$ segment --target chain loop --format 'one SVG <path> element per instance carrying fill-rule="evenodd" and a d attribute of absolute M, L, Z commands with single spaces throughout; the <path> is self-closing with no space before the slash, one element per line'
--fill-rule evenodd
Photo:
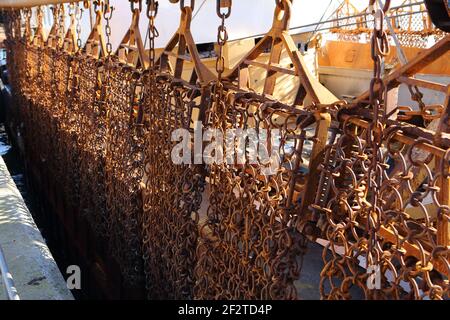
<path fill-rule="evenodd" d="M 230 17 L 231 13 L 232 0 L 221 0 L 216 2 L 216 12 L 219 18 L 224 19 L 226 19 Z M 225 11 L 222 10 L 225 9 Z"/>
<path fill-rule="evenodd" d="M 136 8 L 136 4 L 138 4 L 139 13 L 140 12 L 142 12 L 142 0 L 129 0 L 130 2 L 130 6 L 132 14 L 134 12 Z"/>
<path fill-rule="evenodd" d="M 187 5 L 185 5 L 185 0 L 179 0 L 180 4 L 180 7 L 183 11 L 186 6 L 187 8 Z M 189 6 L 192 10 L 193 11 L 194 11 L 195 5 L 195 0 L 188 0 L 190 1 Z"/>

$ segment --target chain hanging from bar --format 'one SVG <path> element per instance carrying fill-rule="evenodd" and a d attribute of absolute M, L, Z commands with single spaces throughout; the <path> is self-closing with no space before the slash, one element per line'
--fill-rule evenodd
<path fill-rule="evenodd" d="M 39 98 L 34 102 L 39 106 L 37 112 L 40 116 L 40 120 L 34 124 L 40 126 L 37 136 L 34 128 L 31 132 L 34 134 L 34 139 L 38 142 L 37 144 L 41 154 L 41 158 L 46 159 L 41 169 L 43 174 L 50 177 L 56 172 L 55 167 L 59 164 L 55 162 L 54 151 L 56 147 L 55 145 L 57 138 L 54 126 L 53 118 L 55 110 L 55 103 L 57 98 L 56 91 L 56 67 L 57 61 L 56 57 L 61 46 L 62 38 L 60 31 L 60 16 L 64 14 L 62 5 L 56 5 L 51 8 L 53 15 L 53 24 L 46 41 L 45 45 L 42 49 L 42 57 L 41 82 L 39 86 L 40 94 Z M 54 137 L 54 139 L 48 139 L 48 137 Z"/>
<path fill-rule="evenodd" d="M 20 45 L 21 35 L 21 10 L 8 10 L 5 14 L 6 18 L 7 17 L 4 25 L 5 29 L 5 34 L 8 36 L 5 40 L 5 47 L 7 51 L 7 55 L 8 57 L 7 62 L 8 66 L 8 70 L 11 70 L 9 79 L 12 87 L 15 92 L 20 92 L 21 89 L 19 81 L 20 81 L 20 76 L 18 68 L 23 60 L 23 56 L 24 51 Z M 14 69 L 11 68 L 14 66 Z"/>
<path fill-rule="evenodd" d="M 195 129 L 202 129 L 197 124 L 205 121 L 204 116 L 211 94 L 210 84 L 216 78 L 201 61 L 190 30 L 194 2 L 184 6 L 184 1 L 180 1 L 181 16 L 178 30 L 169 42 L 154 65 L 155 69 L 150 69 L 150 80 L 147 98 L 149 108 L 146 120 L 148 128 L 145 171 L 144 208 L 144 252 L 145 268 L 149 298 L 164 299 L 194 299 L 192 289 L 195 281 L 193 272 L 196 261 L 196 252 L 198 232 L 199 214 L 205 183 L 202 167 L 189 156 L 186 162 L 179 163 L 173 160 L 173 151 L 179 141 L 173 141 L 172 136 L 178 130 L 185 130 L 182 136 L 189 149 L 193 149 L 191 142 Z M 156 3 L 152 2 L 148 3 L 151 17 L 156 14 Z M 153 37 L 154 26 L 150 25 L 149 36 Z M 172 69 L 170 57 L 176 61 Z"/>
<path fill-rule="evenodd" d="M 54 48 L 53 58 L 54 62 L 53 78 L 52 85 L 50 89 L 54 94 L 53 107 L 51 113 L 51 122 L 50 126 L 52 133 L 53 140 L 52 155 L 52 162 L 50 165 L 50 171 L 55 181 L 59 181 L 61 185 L 57 187 L 59 191 L 63 191 L 68 190 L 66 183 L 70 183 L 67 178 L 66 163 L 65 164 L 66 154 L 66 146 L 65 133 L 67 125 L 65 121 L 69 102 L 68 98 L 71 90 L 70 84 L 71 72 L 71 65 L 72 57 L 75 52 L 75 7 L 71 4 L 68 11 L 70 19 L 70 27 L 65 31 L 65 7 L 61 4 L 58 21 L 58 28 L 59 26 L 57 41 L 53 42 Z M 62 197 L 65 198 L 65 192 Z M 62 184 L 63 190 L 60 189 Z"/>
<path fill-rule="evenodd" d="M 263 47 L 270 48 L 270 36 L 273 47 L 268 69 L 267 82 L 264 90 L 267 96 L 237 89 L 228 83 L 223 84 L 221 79 L 224 68 L 223 48 L 228 38 L 224 22 L 230 15 L 231 1 L 217 1 L 217 13 L 221 21 L 218 31 L 219 54 L 216 65 L 219 79 L 215 86 L 211 108 L 208 112 L 208 128 L 220 131 L 214 138 L 220 144 L 220 135 L 234 147 L 216 150 L 210 156 L 216 160 L 208 164 L 209 192 L 209 204 L 201 226 L 200 242 L 197 252 L 199 259 L 196 269 L 195 297 L 199 299 L 292 299 L 298 297 L 294 282 L 299 276 L 301 260 L 306 248 L 306 239 L 296 230 L 294 221 L 302 187 L 305 183 L 304 149 L 309 147 L 314 138 L 304 130 L 314 120 L 314 115 L 294 105 L 283 104 L 268 96 L 275 92 L 276 73 L 286 71 L 281 67 L 271 69 L 279 60 L 283 45 L 290 46 L 290 38 L 283 42 L 279 33 L 287 27 L 291 5 L 290 1 L 276 1 L 274 25 L 261 46 L 256 47 L 247 56 L 254 58 Z M 230 138 L 229 133 L 252 129 L 255 135 L 249 138 L 240 136 Z M 313 90 L 308 85 L 307 76 L 303 73 L 299 91 L 303 91 L 304 85 L 314 94 Z M 301 58 L 296 61 L 297 51 L 287 49 L 299 68 L 296 72 L 300 73 Z M 254 144 L 256 137 L 268 139 L 261 144 Z M 306 94 L 302 94 L 296 101 L 304 100 Z M 245 57 L 242 61 L 248 65 L 250 58 Z M 280 16 L 286 20 L 279 21 Z M 235 74 L 235 69 L 229 73 Z"/>
<path fill-rule="evenodd" d="M 12 124 L 17 126 L 12 130 L 20 132 L 20 127 L 16 125 L 20 123 L 23 118 L 21 112 L 25 103 L 23 96 L 23 87 L 21 86 L 22 80 L 25 74 L 23 69 L 25 58 L 25 49 L 22 40 L 21 28 L 22 20 L 22 14 L 20 10 L 9 10 L 6 12 L 7 18 L 5 25 L 5 33 L 7 37 L 4 42 L 7 55 L 7 66 L 9 75 L 8 79 L 12 88 L 12 92 L 17 93 L 12 96 L 13 104 L 18 107 L 11 110 L 12 114 L 9 115 Z"/>
<path fill-rule="evenodd" d="M 383 7 L 375 10 L 375 21 L 372 39 L 372 56 L 374 63 L 374 75 L 370 87 L 370 113 L 363 109 L 338 113 L 338 118 L 341 122 L 338 139 L 327 147 L 323 163 L 320 167 L 321 176 L 315 202 L 311 207 L 315 212 L 317 224 L 328 243 L 323 250 L 324 267 L 321 273 L 320 291 L 323 299 L 348 299 L 355 298 L 378 299 L 437 299 L 448 298 L 449 292 L 448 276 L 450 271 L 448 243 L 448 189 L 449 180 L 448 169 L 449 145 L 433 145 L 433 135 L 387 119 L 385 104 L 387 85 L 382 78 L 383 59 L 388 54 L 389 46 L 386 33 L 383 29 L 384 14 L 390 5 L 388 0 Z M 441 121 L 438 130 L 448 130 Z"/>
<path fill-rule="evenodd" d="M 87 218 L 95 233 L 105 239 L 108 234 L 108 220 L 106 204 L 105 166 L 106 156 L 106 120 L 105 87 L 104 65 L 107 52 L 102 20 L 104 15 L 104 3 L 100 1 L 94 1 L 95 22 L 91 32 L 87 39 L 85 47 L 79 62 L 79 68 L 80 124 L 80 133 L 78 137 L 78 145 L 80 149 L 80 166 L 81 176 L 80 180 L 81 194 L 80 210 Z"/>
<path fill-rule="evenodd" d="M 43 194 L 54 193 L 59 217 L 73 236 L 83 230 L 81 215 L 86 216 L 93 233 L 108 244 L 111 255 L 119 263 L 123 285 L 146 283 L 149 298 L 195 299 L 289 299 L 298 297 L 295 282 L 299 275 L 307 238 L 324 244 L 320 291 L 323 299 L 448 299 L 450 266 L 450 140 L 449 135 L 450 93 L 445 86 L 412 78 L 415 72 L 448 52 L 449 36 L 422 53 L 422 59 L 413 59 L 399 69 L 383 76 L 384 61 L 389 52 L 389 39 L 383 23 L 390 1 L 375 10 L 371 42 L 374 73 L 369 89 L 348 105 L 339 101 L 310 75 L 288 32 L 291 0 L 276 0 L 274 26 L 239 63 L 226 74 L 225 52 L 228 38 L 225 22 L 231 13 L 231 0 L 217 0 L 217 13 L 221 21 L 218 31 L 217 78 L 201 61 L 190 30 L 194 2 L 171 0 L 181 6 L 180 27 L 156 60 L 155 51 L 157 0 L 147 0 L 150 51 L 146 54 L 138 26 L 142 1 L 131 0 L 132 22 L 115 55 L 110 41 L 112 8 L 107 0 L 94 2 L 96 21 L 84 47 L 81 41 L 81 4 L 69 4 L 70 27 L 65 31 L 65 5 L 53 5 L 53 25 L 47 38 L 43 29 L 43 8 L 8 11 L 5 24 L 7 61 L 17 118 L 15 126 L 24 138 L 26 162 Z M 388 109 L 387 92 L 401 83 L 447 92 L 445 103 L 433 107 L 424 105 L 420 92 L 414 90 L 423 118 L 430 121 L 427 129 L 407 123 L 414 112 L 397 107 L 401 113 L 395 120 Z M 293 103 L 282 100 L 279 74 L 294 77 Z M 250 76 L 253 68 L 265 69 L 263 88 L 259 92 L 250 86 Z M 179 145 L 192 153 L 180 163 L 174 161 Z M 172 138 L 177 129 L 185 129 L 177 141 Z M 209 130 L 196 136 L 203 122 Z M 193 137 L 205 143 L 199 151 Z M 259 60 L 265 50 L 270 52 L 269 59 Z M 203 133 L 213 134 L 207 145 Z M 104 36 L 101 18 L 106 20 Z M 32 17 L 36 22 L 36 29 L 31 27 Z M 377 0 L 370 0 L 371 11 Z"/>
<path fill-rule="evenodd" d="M 140 215 L 142 210 L 141 183 L 143 176 L 145 129 L 143 125 L 143 84 L 144 79 L 142 72 L 146 69 L 148 64 L 139 28 L 140 2 L 131 1 L 132 20 L 131 25 L 114 55 L 109 54 L 105 67 L 107 96 L 106 97 L 107 121 L 105 170 L 106 178 L 106 201 L 108 210 L 109 223 L 108 233 L 110 237 L 110 249 L 119 264 L 122 275 L 126 283 L 134 286 L 142 282 L 143 267 L 141 247 Z M 107 52 L 112 48 L 107 44 Z M 108 23 L 106 29 L 110 28 Z M 134 7 L 138 4 L 139 8 Z"/>
<path fill-rule="evenodd" d="M 51 93 L 48 88 L 51 84 L 52 70 L 52 62 L 46 49 L 45 34 L 43 26 L 43 7 L 37 7 L 35 11 L 35 16 L 37 27 L 33 35 L 31 37 L 31 11 L 26 14 L 25 49 L 27 52 L 25 58 L 25 63 L 26 67 L 25 72 L 26 78 L 23 82 L 28 82 L 27 87 L 24 93 L 26 100 L 24 104 L 24 142 L 27 149 L 26 157 L 34 163 L 34 168 L 44 176 L 48 174 L 47 163 L 48 165 L 51 153 L 51 145 L 45 137 L 49 137 L 48 114 L 48 108 L 51 104 Z M 45 189 L 46 182 L 42 181 L 42 185 Z"/>
<path fill-rule="evenodd" d="M 29 128 L 28 134 L 32 134 L 32 132 L 41 132 L 42 128 L 41 115 L 39 105 L 41 91 L 42 73 L 43 51 L 44 38 L 42 22 L 42 12 L 40 7 L 35 10 L 35 16 L 37 27 L 27 47 L 27 54 L 26 58 L 27 63 L 26 74 L 29 81 L 28 88 L 25 93 L 29 102 L 28 106 Z M 46 158 L 46 151 L 41 152 L 42 140 L 38 140 L 37 143 L 30 144 L 30 154 L 39 169 L 43 169 L 43 164 Z M 32 13 L 30 13 L 30 17 L 28 21 L 31 19 Z"/>
<path fill-rule="evenodd" d="M 81 111 L 83 104 L 80 94 L 81 62 L 82 58 L 81 51 L 81 20 L 83 13 L 83 9 L 79 3 L 75 3 L 73 15 L 74 20 L 71 26 L 71 38 L 66 45 L 73 48 L 72 54 L 69 59 L 69 70 L 66 101 L 64 101 L 65 109 L 62 118 L 62 129 L 60 133 L 62 138 L 63 146 L 63 162 L 66 167 L 61 170 L 63 171 L 66 203 L 66 209 L 73 218 L 79 214 L 80 202 L 80 184 L 81 172 L 80 170 L 81 158 L 79 138 L 82 134 L 81 129 Z"/>

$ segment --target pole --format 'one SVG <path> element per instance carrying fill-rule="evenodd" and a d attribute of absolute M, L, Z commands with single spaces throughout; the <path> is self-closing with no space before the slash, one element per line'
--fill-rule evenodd
<path fill-rule="evenodd" d="M 0 0 L 0 8 L 16 8 L 31 7 L 43 5 L 56 4 L 73 2 L 77 2 L 78 1 L 70 0 Z"/>

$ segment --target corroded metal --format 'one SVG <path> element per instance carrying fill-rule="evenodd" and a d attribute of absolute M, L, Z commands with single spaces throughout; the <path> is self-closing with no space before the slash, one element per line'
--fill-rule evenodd
<path fill-rule="evenodd" d="M 66 31 L 64 25 L 66 14 L 63 6 L 54 6 L 54 24 L 47 38 L 43 31 L 41 10 L 36 11 L 38 24 L 34 33 L 30 24 L 31 10 L 8 11 L 6 27 L 9 72 L 17 111 L 15 123 L 23 132 L 27 160 L 44 188 L 58 193 L 63 201 L 62 220 L 72 235 L 83 232 L 82 217 L 86 219 L 96 239 L 101 239 L 119 267 L 121 281 L 125 286 L 145 283 L 148 297 L 158 299 L 295 299 L 302 258 L 308 241 L 322 242 L 324 266 L 318 286 L 323 299 L 350 299 L 359 290 L 366 299 L 449 299 L 450 145 L 449 125 L 450 95 L 449 86 L 416 79 L 413 74 L 448 52 L 450 37 L 446 35 L 432 47 L 387 75 L 383 75 L 383 60 L 389 50 L 389 35 L 382 24 L 389 6 L 375 10 L 375 23 L 357 22 L 373 27 L 371 40 L 374 75 L 369 88 L 351 103 L 339 101 L 308 73 L 303 60 L 288 33 L 291 0 L 277 0 L 273 28 L 231 71 L 226 72 L 223 53 L 228 37 L 225 23 L 231 12 L 231 1 L 217 0 L 217 14 L 221 21 L 218 30 L 218 54 L 215 74 L 201 62 L 190 28 L 193 7 L 181 5 L 180 27 L 157 59 L 154 43 L 158 33 L 155 23 L 158 7 L 157 1 L 147 0 L 150 48 L 146 53 L 138 26 L 142 1 L 132 0 L 132 21 L 117 51 L 113 53 L 110 41 L 112 12 L 107 1 L 95 1 L 96 20 L 85 47 L 81 47 L 80 5 L 70 5 L 68 14 L 72 22 Z M 176 164 L 171 157 L 177 141 L 172 141 L 173 131 L 185 128 L 191 140 L 200 120 L 207 129 L 216 129 L 223 134 L 247 129 L 280 134 L 280 139 L 263 146 L 259 145 L 231 163 L 220 161 L 198 164 L 195 151 L 190 163 Z M 388 106 L 385 100 L 386 92 L 403 83 L 414 89 L 420 112 L 408 106 Z M 277 77 L 289 75 L 298 83 L 292 102 L 281 101 L 277 95 Z M 266 69 L 267 75 L 262 92 L 254 92 L 248 82 L 248 67 Z M 424 105 L 418 87 L 445 93 L 446 99 L 442 104 Z M 277 157 L 257 163 L 251 162 L 251 156 L 264 148 L 269 155 L 273 146 Z M 381 287 L 373 288 L 368 270 L 375 270 Z M 265 50 L 270 52 L 268 62 L 258 60 Z M 280 66 L 283 50 L 290 64 Z M 413 117 L 422 117 L 422 125 L 412 124 Z M 236 157 L 226 148 L 222 156 Z"/>
<path fill-rule="evenodd" d="M 204 116 L 210 97 L 210 86 L 214 76 L 201 62 L 190 31 L 192 12 L 192 6 L 182 6 L 179 29 L 164 49 L 162 54 L 156 62 L 149 78 L 146 103 L 149 107 L 146 122 L 148 129 L 145 166 L 144 217 L 143 221 L 145 270 L 150 298 L 188 299 L 195 298 L 192 291 L 195 280 L 193 272 L 197 262 L 196 251 L 198 236 L 199 210 L 205 185 L 205 177 L 201 166 L 194 164 L 177 164 L 172 161 L 171 152 L 177 142 L 172 140 L 172 131 L 179 129 L 185 129 L 192 133 L 193 121 L 205 121 Z M 184 57 L 188 55 L 193 64 L 192 75 L 189 80 L 184 80 L 182 74 L 185 69 Z M 172 55 L 175 59 L 175 69 L 170 66 L 169 56 L 174 48 L 178 51 Z M 164 171 L 163 175 L 157 173 Z"/>
<path fill-rule="evenodd" d="M 237 131 L 252 128 L 259 134 L 261 130 L 267 130 L 270 141 L 272 132 L 279 132 L 281 138 L 275 152 L 279 155 L 279 165 L 269 176 L 266 172 L 274 162 L 273 158 L 257 165 L 250 161 L 250 156 L 265 148 L 270 154 L 273 141 L 263 147 L 259 146 L 246 153 L 241 164 L 229 164 L 225 162 L 215 162 L 208 165 L 209 191 L 208 205 L 205 222 L 201 224 L 200 244 L 197 250 L 199 261 L 196 267 L 196 276 L 195 297 L 203 299 L 291 299 L 298 297 L 294 282 L 299 276 L 301 259 L 306 249 L 306 239 L 296 228 L 294 223 L 301 201 L 299 197 L 307 179 L 304 155 L 303 151 L 314 143 L 314 135 L 308 134 L 307 130 L 314 118 L 313 113 L 299 108 L 296 104 L 286 105 L 264 96 L 274 92 L 277 73 L 284 71 L 270 69 L 263 95 L 237 88 L 231 83 L 223 85 L 221 81 L 216 84 L 211 108 L 208 112 L 208 126 L 221 132 L 225 138 L 228 131 Z M 281 32 L 288 49 L 291 39 L 281 31 L 287 28 L 291 5 L 289 1 L 278 1 L 275 11 L 274 26 L 269 37 L 279 38 Z M 298 103 L 302 102 L 306 94 L 312 93 L 313 99 L 317 99 L 317 94 L 314 90 L 300 63 L 296 63 L 296 50 L 291 52 L 293 61 L 297 68 L 296 74 L 300 79 Z M 222 12 L 217 12 L 222 21 L 218 37 L 221 47 L 225 44 L 227 36 Z M 270 49 L 276 50 L 271 63 L 277 63 L 282 47 L 278 44 Z M 253 50 L 252 58 L 257 56 L 264 46 L 270 46 L 266 40 L 262 46 L 258 46 Z M 220 69 L 221 56 L 219 56 L 217 66 L 220 80 L 222 67 Z M 230 73 L 231 77 L 239 72 L 237 68 Z M 224 150 L 225 157 L 230 157 L 229 150 Z M 279 21 L 278 16 L 284 16 L 286 20 Z M 244 58 L 243 63 L 247 65 L 251 63 Z"/>
<path fill-rule="evenodd" d="M 406 133 L 406 125 L 398 120 L 388 122 L 384 101 L 384 92 L 400 72 L 394 72 L 383 81 L 381 77 L 381 63 L 387 52 L 387 36 L 380 24 L 375 24 L 372 40 L 374 65 L 374 75 L 369 92 L 369 113 L 361 112 L 355 108 L 350 112 L 338 115 L 340 138 L 328 146 L 320 169 L 322 173 L 315 203 L 311 207 L 322 237 L 327 241 L 323 254 L 325 266 L 321 274 L 321 294 L 324 299 L 349 299 L 359 290 L 366 299 L 448 299 L 449 289 L 448 195 L 448 146 L 439 141 L 439 136 L 449 128 L 443 120 L 434 128 L 434 140 Z M 376 16 L 382 21 L 384 12 L 378 9 Z M 404 69 L 411 68 L 417 62 L 411 61 Z M 376 270 L 373 280 L 367 270 Z M 368 284 L 378 283 L 379 287 L 372 287 Z"/>
<path fill-rule="evenodd" d="M 143 50 L 143 45 L 138 26 L 140 12 L 137 8 L 132 11 L 133 18 L 130 27 L 114 55 L 108 55 L 108 59 L 105 65 L 106 79 L 106 107 L 107 111 L 105 149 L 106 200 L 108 211 L 108 231 L 111 250 L 119 263 L 123 276 L 128 283 L 135 284 L 142 282 L 143 278 L 143 265 L 141 245 L 140 218 L 142 210 L 141 183 L 144 172 L 144 155 L 145 133 L 146 129 L 136 115 L 141 113 L 143 107 L 142 92 L 144 77 L 142 73 L 146 59 Z"/>

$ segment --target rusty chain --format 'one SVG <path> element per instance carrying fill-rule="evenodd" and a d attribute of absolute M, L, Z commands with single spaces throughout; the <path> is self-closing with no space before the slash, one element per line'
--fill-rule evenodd
<path fill-rule="evenodd" d="M 231 16 L 232 0 L 217 0 L 217 12 L 220 22 L 217 32 L 218 55 L 215 66 L 217 74 L 215 81 L 204 83 L 197 79 L 191 82 L 177 76 L 156 57 L 155 40 L 159 34 L 154 22 L 158 13 L 158 1 L 148 0 L 149 38 L 149 70 L 122 63 L 112 51 L 110 26 L 113 10 L 107 1 L 95 3 L 95 8 L 104 12 L 106 44 L 105 58 L 94 59 L 82 51 L 80 9 L 71 4 L 69 14 L 73 19 L 71 27 L 64 38 L 64 6 L 55 6 L 54 17 L 56 34 L 68 41 L 75 41 L 74 46 L 48 47 L 32 39 L 29 26 L 22 37 L 20 30 L 21 13 L 9 11 L 6 27 L 8 59 L 15 104 L 20 106 L 17 117 L 23 124 L 27 162 L 42 175 L 42 186 L 63 195 L 63 210 L 70 213 L 64 223 L 85 215 L 95 235 L 104 239 L 112 256 L 118 262 L 123 280 L 128 284 L 145 283 L 149 298 L 192 299 L 293 299 L 298 297 L 296 285 L 307 241 L 296 223 L 305 219 L 319 230 L 316 236 L 326 241 L 323 253 L 324 266 L 319 287 L 323 299 L 449 299 L 449 250 L 441 227 L 450 221 L 448 191 L 450 151 L 424 134 L 412 135 L 400 121 L 388 121 L 385 108 L 386 92 L 383 70 L 384 58 L 389 54 L 389 38 L 382 24 L 390 3 L 376 10 L 371 42 L 374 71 L 370 87 L 370 107 L 342 112 L 335 106 L 330 107 L 337 125 L 322 154 L 316 198 L 308 210 L 302 211 L 302 203 L 315 159 L 308 158 L 317 142 L 317 112 L 326 112 L 316 105 L 302 109 L 250 91 L 238 89 L 224 79 L 225 65 L 224 51 L 229 39 L 225 20 Z M 204 165 L 172 163 L 171 152 L 176 143 L 171 138 L 173 130 L 187 128 L 192 140 L 194 120 L 203 120 L 208 128 L 222 131 L 247 129 L 280 131 L 280 142 L 276 146 L 281 166 L 271 175 L 263 174 L 269 163 L 251 164 L 247 153 L 242 164 L 213 163 Z M 368 281 L 371 267 L 379 268 L 380 287 L 371 288 Z M 424 106 L 431 121 L 438 125 L 437 107 Z M 182 10 L 186 15 L 194 5 L 179 1 Z M 142 10 L 142 1 L 131 0 L 131 9 Z M 26 25 L 30 24 L 31 10 L 22 10 Z M 277 0 L 276 5 L 282 10 L 284 0 Z"/>
<path fill-rule="evenodd" d="M 146 122 L 148 129 L 145 164 L 145 187 L 143 191 L 144 209 L 143 231 L 145 268 L 149 298 L 158 299 L 190 299 L 194 298 L 193 292 L 194 278 L 193 270 L 197 260 L 195 252 L 197 244 L 198 234 L 199 211 L 205 184 L 204 176 L 199 165 L 191 164 L 175 164 L 171 157 L 171 150 L 177 143 L 171 140 L 172 131 L 182 128 L 191 131 L 194 109 L 201 108 L 195 100 L 198 96 L 202 102 L 209 97 L 209 83 L 204 86 L 197 81 L 189 84 L 170 71 L 162 68 L 161 57 L 153 68 L 151 66 L 146 102 L 149 108 Z M 181 1 L 181 12 L 189 12 L 187 8 Z M 164 176 L 157 173 L 164 171 Z M 152 40 L 150 50 L 152 52 Z M 191 56 L 196 53 L 190 52 Z M 151 2 L 147 4 L 152 6 Z"/>
<path fill-rule="evenodd" d="M 108 229 L 110 250 L 119 264 L 122 275 L 127 283 L 133 285 L 139 285 L 143 279 L 140 223 L 141 218 L 142 204 L 140 185 L 143 175 L 143 154 L 145 129 L 141 123 L 130 121 L 131 116 L 136 110 L 141 108 L 142 103 L 141 94 L 136 90 L 142 90 L 142 71 L 133 66 L 122 64 L 116 55 L 109 54 L 105 67 L 106 108 L 107 112 L 106 125 L 106 138 L 105 143 L 106 149 L 105 160 L 106 202 L 108 213 Z M 110 43 L 110 36 L 109 21 L 111 17 L 112 10 L 107 17 L 107 42 Z M 131 9 L 134 9 L 134 1 L 131 1 Z"/>
<path fill-rule="evenodd" d="M 224 70 L 224 59 L 222 55 L 222 49 L 228 38 L 224 22 L 230 15 L 231 1 L 217 1 L 217 14 L 222 22 L 218 29 L 219 52 L 216 64 L 218 79 L 215 85 L 208 125 L 212 128 L 220 130 L 225 138 L 227 130 L 260 129 L 280 130 L 281 141 L 277 151 L 281 158 L 280 166 L 273 175 L 265 175 L 264 171 L 271 162 L 254 165 L 250 163 L 248 153 L 242 165 L 231 165 L 224 163 L 215 163 L 208 165 L 209 192 L 208 205 L 200 233 L 201 241 L 197 249 L 199 261 L 196 267 L 196 276 L 195 297 L 202 299 L 292 299 L 297 297 L 297 290 L 293 282 L 299 277 L 300 265 L 299 260 L 305 251 L 305 240 L 295 228 L 293 222 L 296 210 L 296 201 L 289 202 L 289 189 L 292 181 L 300 181 L 299 166 L 303 161 L 301 151 L 307 139 L 301 124 L 307 114 L 288 106 L 250 92 L 236 92 L 222 85 L 221 75 Z M 281 115 L 283 120 L 275 121 Z"/>
<path fill-rule="evenodd" d="M 329 144 L 320 168 L 322 173 L 315 203 L 311 208 L 317 215 L 317 225 L 322 231 L 322 235 L 328 242 L 323 251 L 324 268 L 321 274 L 320 290 L 323 299 L 348 299 L 355 298 L 378 299 L 448 299 L 449 285 L 445 277 L 449 270 L 448 247 L 440 243 L 440 224 L 449 218 L 436 216 L 436 212 L 447 212 L 448 207 L 440 201 L 448 197 L 437 184 L 438 180 L 445 186 L 448 168 L 447 156 L 448 150 L 437 148 L 430 151 L 428 147 L 434 143 L 426 138 L 410 138 L 402 132 L 404 126 L 399 122 L 388 127 L 384 105 L 386 89 L 381 77 L 383 60 L 388 53 L 387 36 L 380 23 L 389 4 L 387 1 L 384 9 L 377 9 L 372 39 L 372 58 L 374 62 L 374 74 L 370 88 L 370 117 L 365 119 L 357 115 L 341 115 L 340 136 L 335 142 Z"/>
<path fill-rule="evenodd" d="M 80 182 L 80 212 L 86 216 L 91 226 L 95 233 L 104 239 L 108 239 L 108 226 L 109 220 L 106 205 L 105 164 L 106 117 L 107 111 L 104 90 L 105 92 L 105 76 L 104 67 L 105 61 L 101 54 L 98 59 L 83 53 L 80 59 L 80 78 L 79 93 L 81 104 L 79 121 L 80 125 L 80 129 L 78 137 L 78 146 L 80 150 L 80 169 L 81 173 Z M 94 6 L 95 13 L 102 15 L 104 7 L 95 1 Z M 103 50 L 101 41 L 93 45 L 99 46 L 98 50 Z M 104 55 L 108 52 L 102 52 Z"/>

